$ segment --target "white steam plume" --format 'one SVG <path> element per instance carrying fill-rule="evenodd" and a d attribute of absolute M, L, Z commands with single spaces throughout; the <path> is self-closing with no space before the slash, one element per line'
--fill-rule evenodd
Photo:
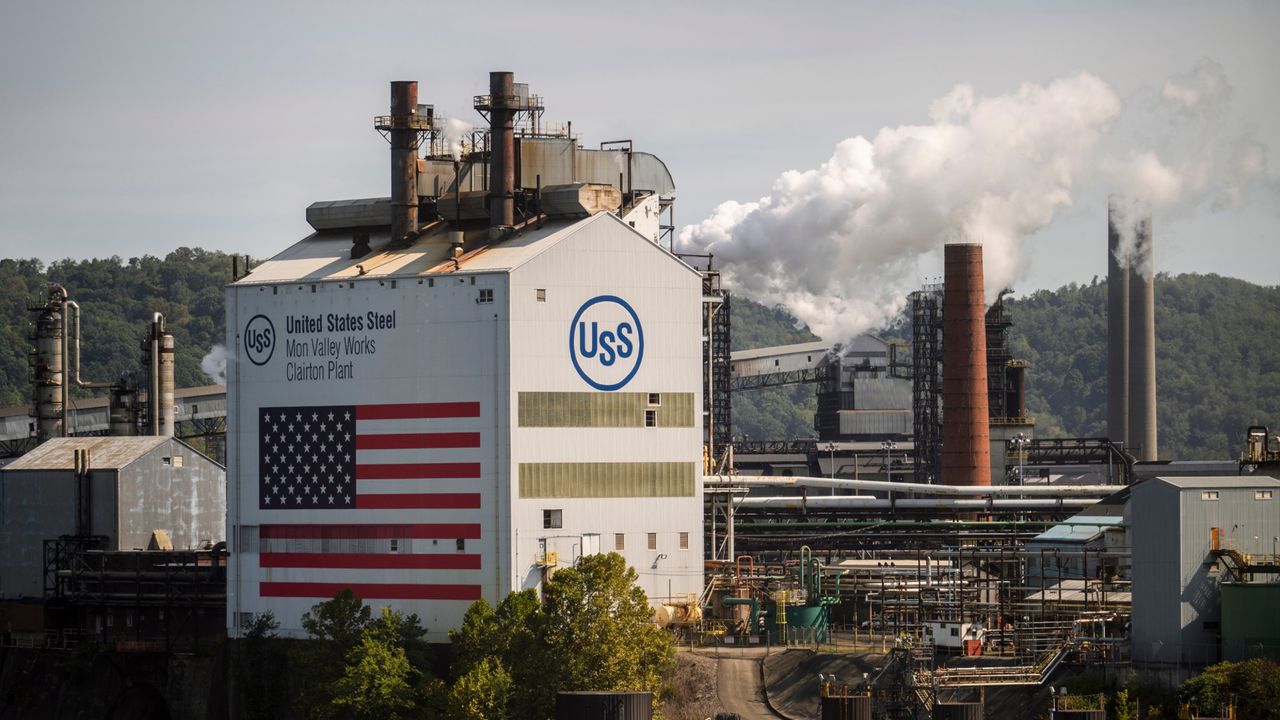
<path fill-rule="evenodd" d="M 1058 209 L 1071 203 L 1071 189 L 1099 140 L 1120 114 L 1120 99 L 1108 85 L 1092 75 L 1084 74 L 1043 85 L 1026 84 L 1009 94 L 979 99 L 969 85 L 959 85 L 930 107 L 931 124 L 882 128 L 872 139 L 856 137 L 839 142 L 832 157 L 815 170 L 783 172 L 767 195 L 754 203 L 725 202 L 705 221 L 682 229 L 679 243 L 686 252 L 713 252 L 730 288 L 767 304 L 782 304 L 819 335 L 834 341 L 886 324 L 903 305 L 906 293 L 916 287 L 915 260 L 951 241 L 982 242 L 985 246 L 986 287 L 991 295 L 1013 281 L 1021 261 L 1020 240 L 1047 225 Z"/>
<path fill-rule="evenodd" d="M 202 371 L 217 383 L 226 384 L 226 364 L 230 355 L 225 346 L 216 343 L 202 359 L 200 365 Z"/>
<path fill-rule="evenodd" d="M 452 155 L 455 160 L 460 160 L 465 145 L 474 129 L 472 124 L 464 120 L 453 117 L 446 117 L 441 129 L 442 137 L 448 152 Z"/>
<path fill-rule="evenodd" d="M 1135 225 L 1154 212 L 1164 221 L 1203 207 L 1214 213 L 1244 204 L 1254 189 L 1276 184 L 1268 171 L 1268 148 L 1259 140 L 1253 127 L 1231 127 L 1226 120 L 1234 91 L 1222 65 L 1203 57 L 1192 70 L 1164 81 L 1159 93 L 1140 93 L 1129 102 L 1112 144 L 1129 147 L 1125 150 L 1114 149 L 1101 162 L 1101 170 L 1111 186 L 1123 195 L 1112 209 L 1119 221 L 1120 245 L 1117 257 L 1123 267 L 1136 257 L 1148 262 L 1140 271 L 1149 277 L 1156 269 L 1150 266 L 1150 254 L 1135 251 Z"/>

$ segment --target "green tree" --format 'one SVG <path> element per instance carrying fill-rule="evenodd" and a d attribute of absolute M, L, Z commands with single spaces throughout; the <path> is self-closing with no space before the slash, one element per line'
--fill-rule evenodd
<path fill-rule="evenodd" d="M 1186 681 L 1178 688 L 1177 701 L 1190 707 L 1200 713 L 1218 712 L 1228 704 L 1234 704 L 1236 708 L 1236 717 L 1254 720 L 1280 720 L 1280 663 L 1270 659 L 1259 658 L 1241 662 L 1225 662 L 1210 666 L 1198 675 Z"/>
<path fill-rule="evenodd" d="M 362 642 L 366 630 L 372 623 L 372 611 L 349 589 L 344 589 L 331 600 L 319 603 L 303 615 L 301 624 L 310 639 L 294 647 L 291 658 L 297 685 L 296 706 L 310 720 L 328 720 L 339 716 L 339 707 L 335 702 L 337 695 L 337 683 L 343 678 L 349 652 Z"/>
<path fill-rule="evenodd" d="M 252 720 L 267 720 L 280 717 L 286 707 L 280 690 L 285 680 L 283 669 L 283 654 L 277 642 L 276 630 L 280 626 L 271 612 L 254 615 L 253 620 L 246 624 L 244 636 L 237 649 L 234 671 L 240 694 L 243 716 Z"/>
<path fill-rule="evenodd" d="M 561 569 L 544 583 L 541 605 L 531 590 L 511 594 L 495 609 L 478 600 L 467 612 L 462 627 L 451 633 L 455 657 L 452 670 L 456 679 L 449 706 L 456 717 L 465 717 L 477 707 L 493 707 L 498 698 L 506 697 L 506 714 L 518 720 L 539 720 L 551 715 L 558 690 L 642 690 L 660 697 L 664 680 L 674 663 L 674 649 L 669 637 L 653 625 L 646 595 L 636 584 L 637 574 L 618 553 L 611 553 L 582 557 L 575 566 Z M 499 673 L 499 669 L 511 679 L 509 689 Z"/>
<path fill-rule="evenodd" d="M 348 652 L 342 674 L 334 686 L 333 706 L 347 710 L 357 720 L 397 720 L 405 717 L 417 707 L 420 692 L 421 672 L 412 666 L 401 643 L 404 618 L 402 614 L 383 606 L 380 619 L 366 626 L 362 632 L 359 641 Z"/>
<path fill-rule="evenodd" d="M 449 694 L 449 717 L 453 720 L 508 720 L 511 716 L 508 710 L 512 698 L 513 680 L 499 659 L 491 657 L 482 659 L 456 681 Z"/>
<path fill-rule="evenodd" d="M 1136 703 L 1130 699 L 1129 689 L 1125 688 L 1121 688 L 1113 697 L 1111 701 L 1111 717 L 1115 720 L 1138 720 Z"/>

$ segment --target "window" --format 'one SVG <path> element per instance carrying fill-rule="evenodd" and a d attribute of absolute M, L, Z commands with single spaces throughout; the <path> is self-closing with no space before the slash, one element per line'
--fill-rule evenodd
<path fill-rule="evenodd" d="M 394 553 L 399 553 L 399 538 L 391 538 L 389 542 L 389 552 Z"/>
<path fill-rule="evenodd" d="M 681 550 L 685 550 L 689 549 L 689 532 L 679 532 L 679 547 Z"/>
<path fill-rule="evenodd" d="M 554 529 L 562 527 L 562 509 L 543 509 L 543 529 Z"/>
<path fill-rule="evenodd" d="M 647 533 L 647 544 L 648 550 L 657 550 L 657 533 Z"/>
<path fill-rule="evenodd" d="M 1255 492 L 1255 500 L 1273 500 L 1273 490 L 1259 490 Z"/>
<path fill-rule="evenodd" d="M 625 535 L 622 533 L 615 533 L 615 550 L 620 552 L 625 550 Z"/>
<path fill-rule="evenodd" d="M 460 552 L 465 551 L 466 545 L 465 539 L 459 537 L 456 541 L 456 549 Z"/>
<path fill-rule="evenodd" d="M 779 360 L 777 359 L 774 360 L 774 365 L 775 367 L 779 366 Z"/>
<path fill-rule="evenodd" d="M 1201 492 L 1201 499 L 1204 501 L 1215 501 L 1219 500 L 1219 491 L 1206 491 Z"/>
<path fill-rule="evenodd" d="M 661 393 L 648 393 L 647 402 L 648 406 L 661 406 Z"/>
<path fill-rule="evenodd" d="M 645 412 L 645 427 L 653 428 L 657 426 L 656 419 L 656 410 L 648 409 Z"/>
<path fill-rule="evenodd" d="M 477 300 L 477 303 L 482 304 L 492 303 L 494 298 L 493 293 L 493 289 L 489 288 L 479 289 Z"/>
<path fill-rule="evenodd" d="M 536 302 L 546 302 L 546 289 L 542 288 L 538 288 L 536 291 Z"/>
<path fill-rule="evenodd" d="M 955 627 L 951 627 L 953 628 L 950 628 L 950 635 L 953 637 L 958 637 L 959 635 L 959 628 Z"/>

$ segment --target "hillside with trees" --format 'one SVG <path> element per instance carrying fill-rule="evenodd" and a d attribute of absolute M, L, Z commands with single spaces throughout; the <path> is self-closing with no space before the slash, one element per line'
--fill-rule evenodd
<path fill-rule="evenodd" d="M 177 345 L 176 381 L 182 388 L 214 382 L 201 366 L 202 358 L 223 341 L 224 285 L 230 278 L 230 255 L 182 247 L 163 257 L 61 260 L 47 266 L 34 259 L 0 259 L 0 406 L 18 406 L 30 403 L 28 354 L 30 325 L 29 304 L 41 302 L 50 283 L 63 284 L 84 309 L 84 378 L 111 379 L 140 366 L 139 346 L 152 312 L 163 312 Z M 1162 458 L 1232 458 L 1238 451 L 1249 424 L 1280 424 L 1280 294 L 1280 288 L 1212 275 L 1159 276 L 1156 283 L 1158 406 Z M 1105 430 L 1105 283 L 1096 280 L 1086 285 L 1072 284 L 1005 300 L 1015 322 L 1011 337 L 1015 354 L 1030 360 L 1027 403 L 1041 437 L 1101 435 Z M 785 439 L 813 436 L 814 388 L 803 385 L 740 393 L 734 397 L 734 435 L 753 439 Z M 736 295 L 732 301 L 734 350 L 811 341 L 818 338 L 782 308 L 768 308 Z M 910 337 L 909 318 L 897 320 L 889 333 L 899 337 Z"/>

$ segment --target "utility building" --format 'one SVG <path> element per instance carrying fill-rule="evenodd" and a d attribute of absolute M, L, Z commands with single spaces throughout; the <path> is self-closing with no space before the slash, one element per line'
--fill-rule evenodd
<path fill-rule="evenodd" d="M 228 627 L 233 634 L 253 614 L 271 611 L 285 633 L 298 635 L 303 613 L 347 587 L 368 602 L 419 614 L 434 640 L 445 640 L 473 600 L 499 601 L 510 591 L 538 587 L 550 574 L 585 554 L 618 551 L 637 571 L 650 600 L 687 597 L 702 590 L 703 275 L 658 244 L 657 195 L 621 186 L 578 182 L 513 195 L 527 219 L 514 223 L 499 192 L 477 196 L 457 187 L 453 178 L 483 178 L 484 159 L 479 155 L 440 182 L 436 198 L 419 197 L 424 219 L 406 218 L 394 199 L 422 181 L 395 176 L 392 203 L 329 204 L 309 217 L 317 231 L 229 286 L 226 342 L 237 350 L 228 372 L 230 541 Z M 493 116 L 492 143 L 503 144 L 502 102 L 533 107 L 521 92 L 476 98 Z M 420 122 L 390 119 L 393 158 L 402 150 L 394 130 Z M 520 177 L 533 181 L 535 155 L 525 154 Z M 393 83 L 393 113 L 403 111 L 403 84 Z M 497 151 L 493 181 L 509 176 Z M 488 198 L 500 218 L 473 211 Z"/>
<path fill-rule="evenodd" d="M 1201 665 L 1219 661 L 1223 617 L 1220 604 L 1220 583 L 1240 579 L 1241 574 L 1254 580 L 1275 579 L 1275 544 L 1280 533 L 1280 480 L 1267 477 L 1160 477 L 1138 483 L 1132 487 L 1128 523 L 1131 529 L 1133 598 L 1132 635 L 1133 659 L 1138 662 Z M 1267 557 L 1271 561 L 1258 563 L 1261 575 L 1248 566 Z"/>
<path fill-rule="evenodd" d="M 155 531 L 163 531 L 175 549 L 208 547 L 224 538 L 226 512 L 223 467 L 175 438 L 159 436 L 81 437 L 53 438 L 0 470 L 0 588 L 0 596 L 9 599 L 42 598 L 45 590 L 45 542 L 68 536 L 105 538 L 104 550 L 147 550 Z"/>

